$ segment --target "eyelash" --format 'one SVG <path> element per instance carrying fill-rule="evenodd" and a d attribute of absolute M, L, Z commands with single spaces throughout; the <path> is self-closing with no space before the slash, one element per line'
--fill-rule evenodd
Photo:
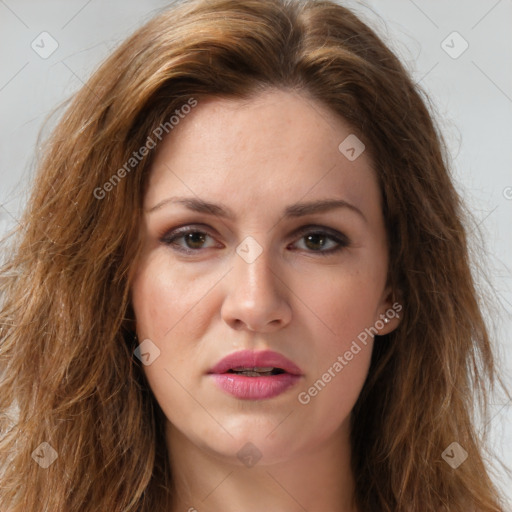
<path fill-rule="evenodd" d="M 309 235 L 319 235 L 337 243 L 336 247 L 326 250 L 312 250 L 306 251 L 325 256 L 331 255 L 342 250 L 350 245 L 350 241 L 347 236 L 335 230 L 326 227 L 309 225 L 298 229 L 294 234 L 301 239 Z M 186 254 L 198 253 L 204 249 L 191 249 L 177 245 L 175 241 L 190 233 L 202 234 L 214 238 L 211 234 L 194 226 L 186 226 L 186 227 L 174 229 L 164 235 L 159 239 L 162 243 L 168 246 L 173 246 L 172 248 L 177 251 Z"/>

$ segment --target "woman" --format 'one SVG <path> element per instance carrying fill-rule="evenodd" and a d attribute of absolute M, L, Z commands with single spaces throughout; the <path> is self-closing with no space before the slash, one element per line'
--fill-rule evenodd
<path fill-rule="evenodd" d="M 478 396 L 485 407 L 488 387 L 495 379 L 493 353 L 470 272 L 462 206 L 445 165 L 444 146 L 417 88 L 392 52 L 350 11 L 330 1 L 243 0 L 197 0 L 170 8 L 145 25 L 116 50 L 76 96 L 49 141 L 25 215 L 17 248 L 3 272 L 1 411 L 17 410 L 17 417 L 1 441 L 1 510 L 28 511 L 278 510 L 283 511 L 502 511 L 504 506 L 484 463 L 484 444 L 476 434 L 471 413 Z"/>

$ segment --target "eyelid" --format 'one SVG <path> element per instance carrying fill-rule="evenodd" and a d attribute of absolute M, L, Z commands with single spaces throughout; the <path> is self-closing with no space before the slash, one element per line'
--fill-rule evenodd
<path fill-rule="evenodd" d="M 296 237 L 294 236 L 305 234 L 312 234 L 319 233 L 328 235 L 336 239 L 340 239 L 340 241 L 343 241 L 348 244 L 351 242 L 348 236 L 336 229 L 325 226 L 313 224 L 302 226 L 293 232 L 291 236 Z"/>
<path fill-rule="evenodd" d="M 161 242 L 165 244 L 171 245 L 171 239 L 180 238 L 178 237 L 183 236 L 191 232 L 198 232 L 203 233 L 211 237 L 211 238 L 215 238 L 216 235 L 212 234 L 212 232 L 217 232 L 205 224 L 198 223 L 200 224 L 185 224 L 165 231 L 162 235 L 158 237 Z M 199 252 L 196 250 L 191 250 L 191 252 Z"/>

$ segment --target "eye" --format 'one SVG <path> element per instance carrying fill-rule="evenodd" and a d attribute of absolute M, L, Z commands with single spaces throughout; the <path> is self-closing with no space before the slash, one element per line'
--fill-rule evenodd
<path fill-rule="evenodd" d="M 350 241 L 345 235 L 338 231 L 329 228 L 318 226 L 305 226 L 295 233 L 300 236 L 300 241 L 304 241 L 305 250 L 323 255 L 328 255 L 337 252 L 350 245 Z"/>
<path fill-rule="evenodd" d="M 299 236 L 299 242 L 304 241 L 304 247 L 299 249 L 308 252 L 317 253 L 321 255 L 328 255 L 337 252 L 350 245 L 349 239 L 342 233 L 336 230 L 330 228 L 319 226 L 304 226 L 295 232 L 293 236 L 295 237 Z M 215 245 L 206 246 L 205 244 L 208 238 L 214 239 L 208 232 L 197 228 L 197 226 L 186 226 L 184 227 L 175 229 L 161 237 L 160 241 L 178 251 L 189 254 L 196 253 L 203 249 L 215 247 Z"/>
<path fill-rule="evenodd" d="M 207 238 L 212 236 L 206 232 L 196 228 L 198 227 L 188 226 L 187 227 L 175 229 L 161 238 L 161 241 L 167 245 L 172 246 L 177 250 L 182 252 L 189 253 L 198 252 L 199 249 L 205 248 L 204 244 Z M 181 241 L 184 243 L 179 243 Z"/>

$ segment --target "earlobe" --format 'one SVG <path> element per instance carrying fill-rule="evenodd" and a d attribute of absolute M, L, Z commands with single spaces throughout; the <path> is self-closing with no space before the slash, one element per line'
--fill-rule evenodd
<path fill-rule="evenodd" d="M 379 320 L 375 323 L 382 329 L 379 329 L 379 334 L 382 335 L 388 334 L 397 328 L 401 321 L 403 307 L 400 301 L 396 299 L 397 295 L 392 289 L 386 289 L 385 298 L 381 306 L 381 312 L 379 316 Z"/>

